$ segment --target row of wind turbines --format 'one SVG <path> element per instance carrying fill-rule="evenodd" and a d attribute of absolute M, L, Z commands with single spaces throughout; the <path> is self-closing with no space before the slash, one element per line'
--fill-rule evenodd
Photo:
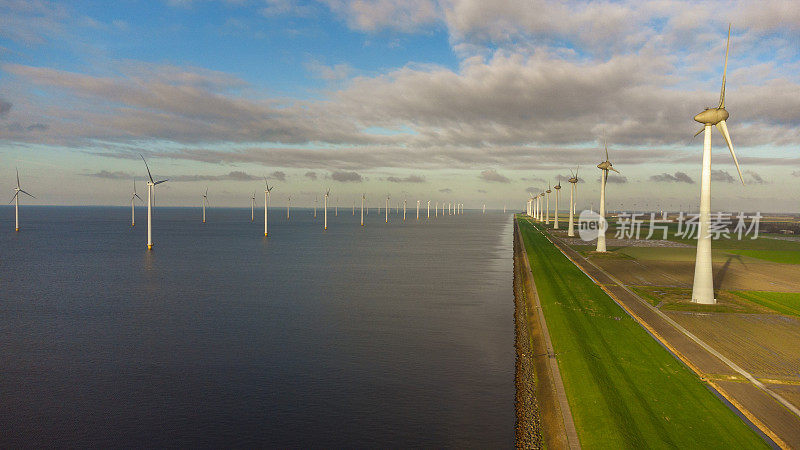
<path fill-rule="evenodd" d="M 695 267 L 691 301 L 702 304 L 715 304 L 713 281 L 710 226 L 711 222 L 711 144 L 712 127 L 716 126 L 726 143 L 743 185 L 743 176 L 732 143 L 726 122 L 730 115 L 725 108 L 725 96 L 727 67 L 730 45 L 730 34 L 731 28 L 729 24 L 719 104 L 715 107 L 707 107 L 692 119 L 704 126 L 694 136 L 704 133 L 704 138 L 701 177 L 700 204 L 698 222 L 698 230 Z M 599 214 L 602 220 L 598 230 L 596 252 L 607 252 L 606 243 L 605 209 L 606 187 L 609 171 L 620 172 L 613 168 L 608 155 L 607 143 L 604 142 L 605 160 L 598 164 L 597 168 L 601 170 L 600 203 Z M 549 185 L 547 190 L 536 195 L 530 194 L 527 205 L 527 214 L 538 221 L 542 221 L 542 198 L 546 197 L 546 209 L 543 220 L 547 226 L 550 222 L 549 197 L 552 191 Z M 574 236 L 575 197 L 577 193 L 578 169 L 574 173 L 570 170 L 572 177 L 567 180 L 571 185 L 569 213 L 568 236 Z M 554 229 L 559 229 L 558 214 L 558 196 L 561 186 L 560 179 L 558 184 L 552 188 L 556 190 L 556 197 L 554 217 Z"/>

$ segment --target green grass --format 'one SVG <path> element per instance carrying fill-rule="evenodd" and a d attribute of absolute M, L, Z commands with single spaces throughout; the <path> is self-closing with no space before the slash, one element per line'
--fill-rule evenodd
<path fill-rule="evenodd" d="M 520 221 L 520 225 L 547 323 L 553 342 L 566 391 L 583 448 L 726 448 L 752 448 L 767 447 L 763 440 L 715 396 L 700 379 L 670 354 L 587 277 L 526 221 Z"/>
<path fill-rule="evenodd" d="M 757 291 L 730 291 L 745 299 L 783 314 L 789 315 L 800 316 L 800 293 L 779 292 Z"/>
<path fill-rule="evenodd" d="M 796 250 L 759 250 L 755 249 L 751 250 L 747 249 L 740 249 L 736 250 L 727 250 L 728 252 L 740 255 L 783 264 L 800 264 L 800 251 Z"/>
<path fill-rule="evenodd" d="M 747 301 L 729 291 L 716 291 L 715 295 L 718 302 L 712 305 L 700 304 L 691 302 L 691 289 L 656 286 L 630 286 L 638 295 L 653 305 L 663 310 L 682 311 L 728 313 L 748 313 L 752 314 L 769 313 L 773 311 Z"/>

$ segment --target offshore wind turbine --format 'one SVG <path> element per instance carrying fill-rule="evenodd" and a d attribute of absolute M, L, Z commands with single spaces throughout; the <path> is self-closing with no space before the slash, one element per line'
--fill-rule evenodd
<path fill-rule="evenodd" d="M 416 219 L 418 222 L 419 218 L 420 200 L 417 200 L 416 215 Z"/>
<path fill-rule="evenodd" d="M 435 202 L 435 218 L 438 218 L 438 202 L 439 201 Z"/>
<path fill-rule="evenodd" d="M 486 206 L 484 202 L 483 207 L 482 215 L 483 214 L 485 214 L 485 208 Z"/>
<path fill-rule="evenodd" d="M 317 204 L 318 200 L 317 196 L 315 196 L 314 205 L 314 218 L 318 217 L 317 216 Z"/>
<path fill-rule="evenodd" d="M 254 191 L 251 197 L 251 223 L 254 222 L 254 214 L 255 196 L 255 191 Z"/>
<path fill-rule="evenodd" d="M 600 217 L 605 221 L 605 193 L 608 175 L 609 170 L 619 173 L 619 171 L 613 168 L 612 164 L 609 159 L 607 147 L 607 142 L 604 142 L 604 145 L 606 160 L 596 166 L 602 171 L 601 178 L 601 186 L 599 211 Z M 598 227 L 598 234 L 596 252 L 607 252 L 606 245 L 605 227 Z"/>
<path fill-rule="evenodd" d="M 271 192 L 274 188 L 274 186 L 270 187 L 265 176 L 264 180 L 265 182 L 265 198 L 264 221 L 264 234 L 266 238 L 268 235 L 268 209 L 270 196 Z"/>
<path fill-rule="evenodd" d="M 20 185 L 18 169 L 17 168 L 16 173 L 17 186 L 14 188 L 15 193 L 12 199 L 9 203 L 12 201 L 15 203 L 15 231 L 20 231 L 19 220 L 19 194 L 23 193 L 33 198 L 36 198 L 33 195 L 23 190 Z"/>
<path fill-rule="evenodd" d="M 701 192 L 698 231 L 698 239 L 692 295 L 692 302 L 706 304 L 713 304 L 717 302 L 714 296 L 712 265 L 710 224 L 711 178 L 711 142 L 712 126 L 716 125 L 723 137 L 729 149 L 743 185 L 744 183 L 741 171 L 732 144 L 731 138 L 726 124 L 729 114 L 725 108 L 725 97 L 727 65 L 730 43 L 730 26 L 729 24 L 722 83 L 719 102 L 717 108 L 708 108 L 694 117 L 695 121 L 703 124 L 703 128 L 694 136 L 704 132 L 704 141 L 701 179 Z"/>
<path fill-rule="evenodd" d="M 134 201 L 137 197 L 140 201 L 144 202 L 143 201 L 138 195 L 136 191 L 135 179 L 134 177 L 133 184 L 133 191 L 131 199 L 131 227 L 135 227 L 135 216 Z"/>
<path fill-rule="evenodd" d="M 324 196 L 324 230 L 327 230 L 327 203 L 330 191 L 329 187 Z"/>
<path fill-rule="evenodd" d="M 403 204 L 403 221 L 407 220 L 406 219 L 406 211 L 407 203 L 406 199 L 404 199 Z"/>
<path fill-rule="evenodd" d="M 286 218 L 287 216 L 287 221 L 289 220 L 290 210 L 291 197 L 289 196 L 287 196 L 287 211 Z"/>
<path fill-rule="evenodd" d="M 431 201 L 429 199 L 427 202 L 427 217 L 425 218 L 429 219 L 430 217 L 430 205 Z"/>
<path fill-rule="evenodd" d="M 166 179 L 155 182 L 149 170 L 149 166 L 147 165 L 146 161 L 140 153 L 140 156 L 145 164 L 148 174 L 148 179 L 147 183 L 148 189 L 148 221 L 147 244 L 148 250 L 151 250 L 153 245 L 152 240 L 152 206 L 154 198 L 154 194 L 155 186 L 162 183 L 169 181 Z"/>
<path fill-rule="evenodd" d="M 364 226 L 364 209 L 365 197 L 365 193 L 362 193 L 361 204 L 361 226 Z"/>
<path fill-rule="evenodd" d="M 579 180 L 577 174 L 578 170 L 576 167 L 576 172 L 572 173 L 571 168 L 570 171 L 573 176 L 567 181 L 572 184 L 570 194 L 570 206 L 569 215 L 568 236 L 574 236 L 574 214 L 575 210 L 574 205 L 574 199 L 576 192 L 576 186 Z"/>
<path fill-rule="evenodd" d="M 205 215 L 206 204 L 208 204 L 208 199 L 207 195 L 208 191 L 207 187 L 206 190 L 202 197 L 201 206 L 202 204 L 202 223 L 206 223 L 206 213 Z"/>
<path fill-rule="evenodd" d="M 385 223 L 388 223 L 388 216 L 389 204 L 390 196 L 391 195 L 387 194 L 386 202 L 385 217 Z"/>

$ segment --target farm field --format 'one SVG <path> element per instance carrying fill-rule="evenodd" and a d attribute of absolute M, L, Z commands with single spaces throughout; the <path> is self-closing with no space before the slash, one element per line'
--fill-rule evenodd
<path fill-rule="evenodd" d="M 760 437 L 707 388 L 699 378 L 658 343 L 599 287 L 583 273 L 526 220 L 521 219 L 519 223 L 530 261 L 536 286 L 551 336 L 581 445 L 587 448 L 718 447 L 757 448 L 767 445 Z"/>

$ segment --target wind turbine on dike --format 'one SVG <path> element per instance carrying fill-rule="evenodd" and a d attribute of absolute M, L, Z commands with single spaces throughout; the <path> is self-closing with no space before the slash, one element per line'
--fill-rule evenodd
<path fill-rule="evenodd" d="M 560 180 L 559 178 L 558 184 L 552 187 L 556 190 L 556 199 L 554 215 L 554 229 L 559 229 L 559 209 L 558 205 L 559 201 L 559 195 L 561 187 Z"/>
<path fill-rule="evenodd" d="M 202 207 L 202 222 L 205 223 L 206 221 L 206 215 L 205 211 L 206 209 L 206 205 L 209 204 L 207 195 L 208 193 L 208 188 L 206 188 L 206 190 L 202 197 L 202 203 L 201 201 Z"/>
<path fill-rule="evenodd" d="M 133 180 L 133 191 L 131 199 L 131 227 L 135 227 L 135 214 L 134 203 L 136 198 L 143 202 L 143 200 L 138 195 L 136 191 L 135 178 Z"/>
<path fill-rule="evenodd" d="M 619 171 L 613 168 L 612 164 L 609 159 L 607 147 L 607 143 L 604 138 L 604 145 L 606 160 L 596 166 L 602 171 L 601 178 L 600 200 L 599 213 L 602 221 L 605 221 L 605 193 L 609 169 L 619 174 Z M 596 252 L 606 252 L 606 238 L 605 234 L 607 226 L 603 223 L 598 228 L 598 232 Z"/>
<path fill-rule="evenodd" d="M 568 182 L 572 184 L 571 189 L 570 198 L 569 222 L 568 227 L 568 236 L 575 236 L 574 229 L 574 215 L 575 209 L 574 205 L 576 194 L 577 184 L 579 180 L 578 177 L 578 167 L 574 173 L 570 170 L 572 177 L 568 179 Z"/>
<path fill-rule="evenodd" d="M 264 222 L 264 234 L 266 238 L 268 235 L 268 210 L 270 195 L 275 186 L 270 187 L 266 178 L 264 178 L 265 184 L 265 191 L 264 189 L 265 197 Z"/>
<path fill-rule="evenodd" d="M 9 203 L 12 201 L 15 203 L 15 231 L 20 231 L 19 220 L 19 194 L 23 193 L 33 198 L 36 198 L 33 195 L 23 190 L 20 185 L 18 169 L 17 168 L 16 173 L 17 186 L 14 188 L 15 193 L 12 199 Z"/>
<path fill-rule="evenodd" d="M 545 192 L 547 196 L 546 199 L 546 204 L 545 223 L 547 225 L 549 225 L 549 198 L 552 191 L 550 185 L 551 184 L 548 184 L 548 188 Z"/>
<path fill-rule="evenodd" d="M 694 117 L 695 121 L 703 124 L 703 128 L 694 136 L 704 133 L 704 139 L 701 180 L 700 206 L 698 228 L 698 239 L 692 295 L 692 302 L 706 304 L 713 304 L 717 302 L 714 297 L 710 227 L 711 175 L 711 144 L 712 126 L 716 125 L 723 137 L 729 149 L 743 185 L 743 177 L 732 144 L 731 138 L 726 124 L 729 114 L 725 108 L 725 98 L 727 63 L 730 45 L 730 25 L 729 25 L 722 82 L 719 103 L 716 108 L 709 107 Z"/>
<path fill-rule="evenodd" d="M 154 196 L 154 190 L 156 185 L 169 181 L 166 179 L 155 182 L 149 170 L 149 166 L 148 166 L 144 158 L 140 153 L 140 156 L 145 164 L 148 174 L 148 179 L 147 183 L 148 189 L 148 198 L 147 202 L 148 208 L 148 221 L 147 244 L 148 250 L 151 250 L 153 245 L 152 240 L 152 207 Z"/>

